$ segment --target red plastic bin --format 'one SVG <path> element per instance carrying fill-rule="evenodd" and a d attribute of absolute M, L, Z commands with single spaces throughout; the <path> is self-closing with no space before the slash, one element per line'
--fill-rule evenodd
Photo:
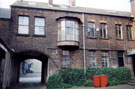
<path fill-rule="evenodd" d="M 96 87 L 100 87 L 100 76 L 93 76 L 93 85 Z"/>
<path fill-rule="evenodd" d="M 101 75 L 103 76 L 100 76 L 101 87 L 106 87 L 108 83 L 107 79 L 108 81 L 108 77 L 105 75 Z"/>

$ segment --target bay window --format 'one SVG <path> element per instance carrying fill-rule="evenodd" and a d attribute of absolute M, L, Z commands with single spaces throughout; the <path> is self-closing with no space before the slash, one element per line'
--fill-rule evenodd
<path fill-rule="evenodd" d="M 78 30 L 78 23 L 76 21 L 68 20 L 63 20 L 61 21 L 60 21 L 58 33 L 58 41 L 63 41 L 67 40 L 68 41 L 78 41 L 79 40 L 78 35 L 79 37 Z"/>

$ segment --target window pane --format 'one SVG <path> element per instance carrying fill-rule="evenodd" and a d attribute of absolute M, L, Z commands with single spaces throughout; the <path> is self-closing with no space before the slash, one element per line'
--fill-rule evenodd
<path fill-rule="evenodd" d="M 107 37 L 106 24 L 105 23 L 101 23 L 100 26 L 100 34 L 101 38 L 107 38 Z"/>
<path fill-rule="evenodd" d="M 24 16 L 19 16 L 19 25 L 28 25 L 29 24 L 28 17 Z"/>
<path fill-rule="evenodd" d="M 44 31 L 45 26 L 44 28 L 45 24 L 45 19 L 44 18 L 36 17 L 35 18 L 35 29 L 34 34 L 39 35 L 44 35 L 45 33 L 45 29 Z"/>
<path fill-rule="evenodd" d="M 28 28 L 29 30 L 29 20 L 27 16 L 19 16 L 18 31 L 18 33 L 21 34 L 28 34 L 29 33 Z"/>
<path fill-rule="evenodd" d="M 44 35 L 44 27 L 35 27 L 35 34 L 40 35 Z"/>
<path fill-rule="evenodd" d="M 70 56 L 69 51 L 63 51 L 62 54 L 62 68 L 70 68 Z"/>
<path fill-rule="evenodd" d="M 89 22 L 88 25 L 88 36 L 93 38 L 94 36 L 94 29 L 95 31 L 94 23 L 93 22 Z"/>
<path fill-rule="evenodd" d="M 28 30 L 28 26 L 21 26 L 20 24 L 18 32 L 20 34 L 28 34 L 29 33 Z"/>
<path fill-rule="evenodd" d="M 128 25 L 127 28 L 127 37 L 130 41 L 132 38 L 132 33 L 131 26 Z"/>
<path fill-rule="evenodd" d="M 101 56 L 102 54 L 102 67 L 109 67 L 109 53 L 107 52 L 102 52 Z"/>

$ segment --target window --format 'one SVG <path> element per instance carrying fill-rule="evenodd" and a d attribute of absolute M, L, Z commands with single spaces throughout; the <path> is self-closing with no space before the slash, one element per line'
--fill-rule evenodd
<path fill-rule="evenodd" d="M 118 52 L 118 63 L 119 67 L 124 67 L 124 63 L 123 56 L 123 52 Z"/>
<path fill-rule="evenodd" d="M 100 37 L 103 38 L 107 38 L 107 30 L 106 23 L 100 23 Z"/>
<path fill-rule="evenodd" d="M 37 35 L 45 35 L 45 18 L 35 17 L 35 27 L 34 34 Z"/>
<path fill-rule="evenodd" d="M 18 30 L 18 34 L 29 34 L 29 17 L 25 16 L 19 16 L 19 21 L 18 25 L 19 23 Z"/>
<path fill-rule="evenodd" d="M 70 68 L 70 52 L 65 50 L 62 52 L 62 68 Z"/>
<path fill-rule="evenodd" d="M 116 27 L 116 31 L 117 39 L 122 39 L 122 31 L 121 24 L 117 24 L 115 25 Z"/>
<path fill-rule="evenodd" d="M 106 67 L 104 68 L 109 67 L 109 56 L 108 52 L 102 52 L 101 57 L 102 55 L 102 67 Z"/>
<path fill-rule="evenodd" d="M 58 34 L 58 40 L 61 41 L 65 40 L 69 40 L 72 41 L 70 40 L 74 41 L 78 41 L 79 40 L 78 37 L 78 23 L 74 21 L 64 20 L 63 19 L 60 23 Z"/>
<path fill-rule="evenodd" d="M 127 28 L 127 38 L 128 40 L 132 40 L 132 28 L 131 30 L 132 26 L 131 25 L 127 25 L 126 30 Z"/>
<path fill-rule="evenodd" d="M 88 25 L 88 37 L 93 38 L 95 37 L 95 23 L 93 22 L 89 22 Z"/>
<path fill-rule="evenodd" d="M 90 52 L 90 58 L 89 65 L 90 63 L 89 67 L 97 67 L 96 54 L 96 52 Z"/>

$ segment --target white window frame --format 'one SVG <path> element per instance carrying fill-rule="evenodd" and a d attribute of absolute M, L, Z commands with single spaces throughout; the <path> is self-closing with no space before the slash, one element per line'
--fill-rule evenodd
<path fill-rule="evenodd" d="M 29 34 L 29 17 L 27 16 L 19 16 L 18 19 L 18 34 L 27 34 L 25 35 Z M 22 20 L 22 21 L 21 22 L 21 20 Z M 25 21 L 24 22 L 24 20 L 25 20 Z M 24 30 L 24 28 L 25 28 L 25 29 Z"/>
<path fill-rule="evenodd" d="M 78 28 L 79 30 L 78 23 L 79 22 L 72 20 L 61 20 L 58 26 L 59 30 L 58 28 L 58 41 L 79 41 L 79 31 Z M 68 35 L 72 37 L 73 38 L 67 39 L 68 34 L 66 34 L 68 30 L 68 28 L 72 28 L 71 27 L 67 27 L 67 23 L 68 21 L 71 22 L 75 23 L 74 24 L 73 28 L 73 32 L 70 34 Z M 63 27 L 62 25 L 63 22 Z"/>
<path fill-rule="evenodd" d="M 109 53 L 107 52 L 103 52 L 101 53 L 102 59 L 102 67 L 104 68 L 108 68 L 109 66 Z"/>
<path fill-rule="evenodd" d="M 105 23 L 100 23 L 100 37 L 106 39 L 108 38 L 107 31 L 107 24 Z M 101 25 L 104 24 L 105 26 L 105 28 L 102 28 Z"/>
<path fill-rule="evenodd" d="M 90 51 L 90 56 L 89 67 L 96 68 L 97 66 L 97 64 L 96 53 L 97 52 L 93 51 L 94 52 Z"/>
<path fill-rule="evenodd" d="M 45 18 L 41 17 L 35 17 L 35 21 L 34 30 L 34 35 L 45 35 Z M 36 22 L 36 21 L 40 20 L 38 19 L 43 20 L 43 24 L 38 24 L 38 22 Z M 40 32 L 40 30 L 41 30 L 44 32 Z M 41 29 L 41 28 L 42 28 L 43 29 Z"/>
<path fill-rule="evenodd" d="M 88 37 L 90 37 L 90 38 L 95 38 L 95 22 L 88 22 Z M 93 24 L 93 27 L 91 27 L 91 25 L 89 25 L 91 23 Z M 94 30 L 94 31 L 91 31 Z M 91 33 L 91 32 L 93 32 Z M 90 33 L 90 34 L 89 33 Z M 92 35 L 91 34 L 92 34 Z"/>
<path fill-rule="evenodd" d="M 115 26 L 116 30 L 117 39 L 123 39 L 123 35 L 122 26 L 121 24 L 117 24 L 115 25 L 116 27 Z M 120 32 L 119 33 L 119 31 L 120 31 Z"/>

